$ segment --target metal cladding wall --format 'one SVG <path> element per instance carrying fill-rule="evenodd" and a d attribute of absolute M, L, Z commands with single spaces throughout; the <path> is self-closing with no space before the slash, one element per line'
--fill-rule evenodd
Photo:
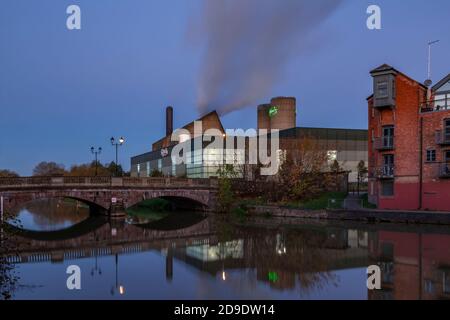
<path fill-rule="evenodd" d="M 258 130 L 261 129 L 270 129 L 270 123 L 269 110 L 271 106 L 270 104 L 262 104 L 258 106 L 257 111 L 257 122 Z"/>
<path fill-rule="evenodd" d="M 271 100 L 271 107 L 277 107 L 277 113 L 270 117 L 270 129 L 274 129 L 283 130 L 297 127 L 296 126 L 296 98 L 292 97 L 276 97 Z"/>

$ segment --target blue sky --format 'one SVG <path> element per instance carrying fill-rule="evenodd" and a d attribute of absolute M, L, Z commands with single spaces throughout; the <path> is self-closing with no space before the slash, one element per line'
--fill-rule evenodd
<path fill-rule="evenodd" d="M 128 169 L 130 156 L 149 151 L 153 141 L 163 136 L 165 123 L 164 114 L 166 105 L 174 105 L 175 128 L 181 126 L 199 116 L 197 109 L 197 94 L 199 73 L 202 65 L 202 40 L 190 41 L 188 31 L 193 19 L 197 19 L 204 0 L 39 0 L 2 0 L 0 6 L 0 169 L 12 169 L 23 175 L 30 175 L 35 164 L 41 161 L 54 161 L 67 165 L 92 161 L 90 145 L 103 147 L 102 163 L 114 160 L 114 150 L 109 144 L 109 137 L 123 135 L 127 141 L 120 151 L 120 162 Z M 438 39 L 442 40 L 433 50 L 433 77 L 435 81 L 450 73 L 448 54 L 450 50 L 450 2 L 446 0 L 389 0 L 381 1 L 347 0 L 315 31 L 315 42 L 308 48 L 300 50 L 288 63 L 283 74 L 274 87 L 266 92 L 258 103 L 265 103 L 271 96 L 285 95 L 298 97 L 297 125 L 301 126 L 355 128 L 367 128 L 366 98 L 371 90 L 370 69 L 387 62 L 421 82 L 426 78 L 427 41 Z M 255 105 L 226 115 L 222 118 L 226 128 L 247 128 L 256 126 Z M 80 5 L 82 12 L 82 31 L 69 31 L 66 27 L 66 7 L 71 4 Z M 382 10 L 382 30 L 372 31 L 366 28 L 366 9 L 369 4 L 378 4 Z"/>

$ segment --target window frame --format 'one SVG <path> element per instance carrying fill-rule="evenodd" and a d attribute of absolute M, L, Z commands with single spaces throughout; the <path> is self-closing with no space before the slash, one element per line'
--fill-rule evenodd
<path fill-rule="evenodd" d="M 436 149 L 432 149 L 430 148 L 426 150 L 426 162 L 429 163 L 433 163 L 437 161 L 437 154 Z M 434 161 L 433 158 L 433 154 L 434 156 Z"/>

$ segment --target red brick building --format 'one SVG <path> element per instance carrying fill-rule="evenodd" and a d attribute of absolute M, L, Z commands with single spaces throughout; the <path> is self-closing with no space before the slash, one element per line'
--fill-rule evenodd
<path fill-rule="evenodd" d="M 450 74 L 430 89 L 388 65 L 383 65 L 371 71 L 374 84 L 374 92 L 368 99 L 369 135 L 369 200 L 381 209 L 418 210 L 450 211 Z"/>

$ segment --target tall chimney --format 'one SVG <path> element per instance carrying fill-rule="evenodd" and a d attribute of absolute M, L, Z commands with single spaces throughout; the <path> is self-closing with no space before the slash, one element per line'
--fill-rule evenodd
<path fill-rule="evenodd" d="M 173 132 L 173 110 L 172 106 L 168 106 L 166 109 L 166 136 L 171 135 Z"/>

